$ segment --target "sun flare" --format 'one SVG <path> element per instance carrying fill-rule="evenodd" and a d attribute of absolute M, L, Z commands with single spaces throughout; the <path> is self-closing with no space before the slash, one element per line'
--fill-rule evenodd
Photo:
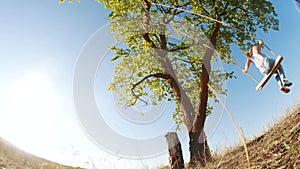
<path fill-rule="evenodd" d="M 40 149 L 50 142 L 52 129 L 55 127 L 53 113 L 58 111 L 58 103 L 60 99 L 57 93 L 54 89 L 46 73 L 38 71 L 26 72 L 23 76 L 12 81 L 4 92 L 4 96 L 6 97 L 4 108 L 0 112 L 0 135 L 26 151 L 36 154 L 42 154 L 43 149 Z"/>

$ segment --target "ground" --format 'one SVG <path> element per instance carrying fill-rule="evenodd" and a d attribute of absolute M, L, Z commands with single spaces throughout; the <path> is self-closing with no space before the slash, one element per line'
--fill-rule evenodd
<path fill-rule="evenodd" d="M 247 145 L 250 158 L 250 169 L 300 169 L 300 104 L 293 109 L 288 111 L 285 116 L 266 132 L 258 137 L 248 142 Z M 218 168 L 223 169 L 241 169 L 248 168 L 248 165 L 245 150 L 243 146 L 237 146 L 215 156 L 215 161 L 212 163 L 207 165 L 204 169 L 214 169 Z"/>
<path fill-rule="evenodd" d="M 283 118 L 277 122 L 268 130 L 261 135 L 247 142 L 247 146 L 249 154 L 250 164 L 250 169 L 300 169 L 300 105 L 296 105 L 293 109 L 288 110 Z M 245 150 L 243 144 L 238 146 L 232 147 L 221 153 L 214 154 L 214 161 L 206 165 L 205 169 L 248 169 L 248 164 L 246 155 Z M 159 169 L 165 169 L 169 168 L 168 166 L 164 166 Z M 188 163 L 186 163 L 186 169 L 195 169 L 188 167 Z M 198 165 L 197 169 L 204 169 L 204 168 Z"/>
<path fill-rule="evenodd" d="M 299 169 L 300 167 L 300 104 L 286 113 L 286 116 L 279 121 L 266 132 L 247 143 L 248 150 L 250 158 L 250 169 Z M 20 150 L 6 141 L 0 138 L 0 169 L 66 169 L 75 169 L 72 167 L 66 166 L 55 163 L 49 161 L 29 154 Z M 214 162 L 207 164 L 206 169 L 244 169 L 248 168 L 247 158 L 246 157 L 244 147 L 241 145 L 229 149 L 221 153 L 214 155 Z M 162 168 L 168 168 L 167 166 Z"/>
<path fill-rule="evenodd" d="M 34 156 L 23 151 L 1 138 L 0 139 L 0 169 L 76 169 L 76 168 L 58 164 L 38 157 Z"/>

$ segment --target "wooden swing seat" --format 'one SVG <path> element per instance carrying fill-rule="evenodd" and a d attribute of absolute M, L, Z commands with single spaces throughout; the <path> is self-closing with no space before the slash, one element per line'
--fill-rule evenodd
<path fill-rule="evenodd" d="M 279 55 L 278 55 L 272 68 L 268 74 L 264 76 L 264 77 L 257 86 L 256 89 L 257 90 L 261 90 L 269 80 L 271 77 L 273 75 L 280 65 L 283 59 L 283 57 Z"/>

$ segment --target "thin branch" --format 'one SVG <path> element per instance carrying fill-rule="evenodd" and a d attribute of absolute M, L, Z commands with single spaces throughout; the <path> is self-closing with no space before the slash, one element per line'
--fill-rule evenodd
<path fill-rule="evenodd" d="M 175 52 L 180 50 L 184 50 L 189 48 L 195 44 L 193 43 L 191 44 L 186 46 L 176 47 L 168 50 L 168 52 Z"/>
<path fill-rule="evenodd" d="M 229 9 L 229 13 L 233 12 L 238 9 L 244 10 L 238 6 L 234 8 L 233 7 L 230 11 Z"/>
<path fill-rule="evenodd" d="M 176 15 L 177 11 L 177 9 L 175 9 L 173 14 L 170 19 L 168 19 L 164 22 L 167 24 L 168 24 L 173 20 Z M 171 8 L 170 7 L 170 9 L 171 9 Z"/>
<path fill-rule="evenodd" d="M 177 15 L 181 13 L 184 13 L 184 11 L 180 10 L 182 11 L 178 11 L 173 15 Z"/>
<path fill-rule="evenodd" d="M 162 6 L 160 6 L 156 5 L 157 9 L 162 13 L 164 13 L 164 10 Z"/>
<path fill-rule="evenodd" d="M 136 95 L 135 90 L 135 88 L 146 80 L 152 77 L 160 78 L 165 79 L 170 79 L 172 78 L 171 75 L 167 74 L 159 73 L 155 73 L 157 74 L 151 74 L 146 76 L 141 80 L 138 82 L 134 84 L 133 85 L 131 89 L 131 91 L 134 97 L 135 97 L 135 101 L 127 107 L 134 106 L 137 102 L 139 100 L 146 104 L 147 106 L 148 104 L 148 102 L 140 98 L 140 96 Z"/>
<path fill-rule="evenodd" d="M 176 0 L 176 2 L 174 2 L 178 5 L 176 6 L 179 6 L 179 2 L 180 1 Z"/>
<path fill-rule="evenodd" d="M 200 7 L 206 14 L 207 15 L 209 16 L 210 13 L 203 7 L 201 5 Z"/>
<path fill-rule="evenodd" d="M 172 52 L 176 52 L 176 51 L 188 49 L 190 46 L 182 46 L 184 47 L 179 47 L 170 49 L 167 51 Z"/>
<path fill-rule="evenodd" d="M 190 61 L 179 58 L 175 57 L 174 60 L 173 58 L 171 62 L 178 60 L 183 61 L 183 62 L 191 64 L 191 62 Z"/>
<path fill-rule="evenodd" d="M 226 11 L 229 5 L 229 3 L 227 2 L 224 9 L 218 17 L 219 18 L 227 13 Z"/>
<path fill-rule="evenodd" d="M 169 8 L 166 12 L 166 14 L 170 13 L 172 9 L 173 8 Z"/>
<path fill-rule="evenodd" d="M 216 6 L 215 5 L 215 0 L 212 0 L 212 7 Z"/>
<path fill-rule="evenodd" d="M 160 11 L 162 13 L 166 13 L 166 12 L 163 6 L 157 6 L 157 7 Z"/>
<path fill-rule="evenodd" d="M 134 106 L 137 102 L 139 100 L 146 104 L 147 106 L 148 104 L 148 102 L 140 98 L 140 96 L 137 96 L 134 91 L 134 89 L 131 89 L 131 91 L 135 98 L 135 101 L 131 104 L 126 107 Z"/>
<path fill-rule="evenodd" d="M 180 6 L 177 0 L 177 5 L 173 5 L 175 9 L 173 13 L 172 17 L 165 22 L 166 23 L 168 24 L 169 23 L 173 20 L 174 20 L 174 17 L 181 13 L 185 12 L 181 9 L 180 8 L 188 6 L 190 3 L 189 1 L 188 3 L 181 5 Z M 169 8 L 170 10 L 173 8 Z M 181 10 L 178 10 L 179 9 Z"/>
<path fill-rule="evenodd" d="M 154 36 L 159 43 L 160 41 L 160 40 L 158 36 L 156 35 L 158 34 L 154 34 Z"/>
<path fill-rule="evenodd" d="M 134 84 L 133 85 L 131 90 L 138 86 L 139 85 L 146 80 L 152 77 L 160 78 L 164 79 L 168 80 L 166 79 L 171 79 L 171 76 L 169 74 L 157 73 L 155 74 L 151 74 L 146 76 L 141 80 L 138 82 Z"/>

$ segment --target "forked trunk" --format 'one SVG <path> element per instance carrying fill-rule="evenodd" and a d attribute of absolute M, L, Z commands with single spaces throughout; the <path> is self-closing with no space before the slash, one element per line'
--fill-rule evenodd
<path fill-rule="evenodd" d="M 200 138 L 196 135 L 190 132 L 189 134 L 190 140 L 190 160 L 189 164 L 192 168 L 198 165 L 205 166 L 207 162 L 212 162 L 213 159 L 208 144 L 205 134 L 201 134 Z"/>
<path fill-rule="evenodd" d="M 208 89 L 209 77 L 211 69 L 211 57 L 213 56 L 214 52 L 214 48 L 216 44 L 216 39 L 218 31 L 219 31 L 220 25 L 219 23 L 216 23 L 215 28 L 212 32 L 210 39 L 211 44 L 209 44 L 209 46 L 202 60 L 202 72 L 200 78 L 200 82 L 199 99 L 195 117 L 192 128 L 189 132 L 190 142 L 190 163 L 191 167 L 198 163 L 203 166 L 205 166 L 207 162 L 208 162 L 212 161 L 212 157 L 210 151 L 205 134 L 204 133 L 204 126 L 206 119 L 207 110 L 208 94 Z"/>

